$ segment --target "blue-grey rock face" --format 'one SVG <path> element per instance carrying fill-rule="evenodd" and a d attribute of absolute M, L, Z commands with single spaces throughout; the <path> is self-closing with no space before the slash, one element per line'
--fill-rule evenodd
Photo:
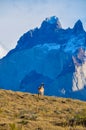
<path fill-rule="evenodd" d="M 37 89 L 39 85 L 43 82 L 45 83 L 45 94 L 48 95 L 59 96 L 75 98 L 86 100 L 86 33 L 83 28 L 83 26 L 80 20 L 76 22 L 73 29 L 67 28 L 69 29 L 63 29 L 59 20 L 57 17 L 54 16 L 50 18 L 46 18 L 42 23 L 40 27 L 29 31 L 22 36 L 20 38 L 18 42 L 16 47 L 8 53 L 6 57 L 1 60 L 0 61 L 0 87 L 6 89 L 25 91 L 33 93 L 37 93 Z"/>

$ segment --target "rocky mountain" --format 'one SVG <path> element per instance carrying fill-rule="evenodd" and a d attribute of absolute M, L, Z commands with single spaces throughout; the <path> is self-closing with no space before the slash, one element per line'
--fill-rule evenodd
<path fill-rule="evenodd" d="M 1 60 L 0 61 L 0 87 L 5 89 L 9 89 L 23 91 L 34 93 L 37 93 L 37 89 L 41 82 L 44 82 L 45 86 L 45 95 L 49 95 L 67 97 L 75 98 L 83 100 L 86 100 L 86 33 L 84 29 L 83 30 L 83 25 L 81 21 L 79 19 L 75 24 L 73 28 L 71 28 L 63 29 L 59 20 L 56 16 L 51 16 L 53 17 L 47 18 L 42 22 L 40 28 L 36 28 L 32 30 L 30 30 L 21 36 L 17 43 L 16 47 L 8 53 L 6 57 Z"/>

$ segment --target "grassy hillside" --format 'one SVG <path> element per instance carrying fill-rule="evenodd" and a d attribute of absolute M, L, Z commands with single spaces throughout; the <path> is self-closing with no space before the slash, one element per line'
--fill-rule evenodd
<path fill-rule="evenodd" d="M 40 98 L 38 98 L 38 95 L 36 95 L 25 93 L 9 91 L 4 90 L 0 90 L 0 130 L 86 130 L 86 102 L 82 102 L 78 100 L 67 99 L 55 97 L 40 96 Z"/>

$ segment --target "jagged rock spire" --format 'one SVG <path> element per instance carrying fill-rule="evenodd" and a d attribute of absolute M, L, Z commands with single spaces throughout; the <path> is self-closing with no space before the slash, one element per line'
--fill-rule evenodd
<path fill-rule="evenodd" d="M 54 16 L 47 18 L 44 20 L 51 24 L 56 24 L 58 28 L 62 28 L 61 24 L 58 17 Z"/>
<path fill-rule="evenodd" d="M 78 20 L 75 24 L 73 30 L 75 33 L 79 33 L 84 31 L 82 22 L 80 21 L 82 20 Z"/>
<path fill-rule="evenodd" d="M 62 29 L 61 23 L 60 22 L 58 18 L 59 17 L 53 16 L 51 17 L 49 17 L 44 20 L 41 25 L 41 28 L 47 28 L 47 27 L 55 29 Z"/>

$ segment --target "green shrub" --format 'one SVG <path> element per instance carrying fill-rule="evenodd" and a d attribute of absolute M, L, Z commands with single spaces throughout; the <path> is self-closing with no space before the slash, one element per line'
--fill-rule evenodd
<path fill-rule="evenodd" d="M 10 130 L 22 130 L 22 126 L 20 127 L 19 125 L 18 127 L 14 124 L 16 123 L 11 123 L 13 124 L 9 124 Z"/>

